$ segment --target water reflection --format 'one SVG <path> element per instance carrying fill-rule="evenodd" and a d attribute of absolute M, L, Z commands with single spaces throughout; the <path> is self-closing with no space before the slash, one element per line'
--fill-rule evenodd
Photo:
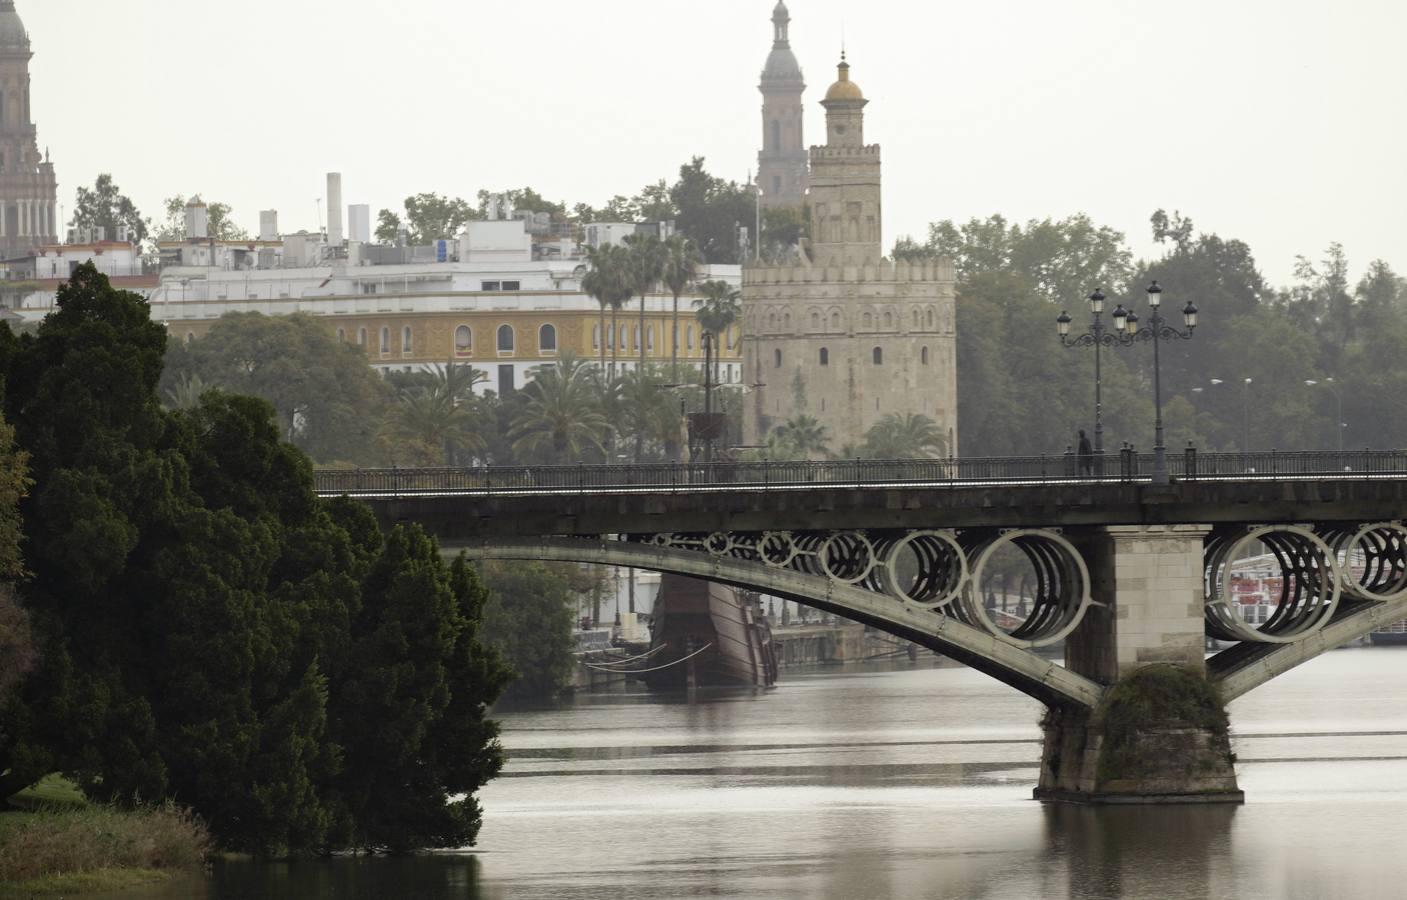
<path fill-rule="evenodd" d="M 1119 900 L 1123 898 L 1164 897 L 1185 900 L 1206 900 L 1227 896 L 1231 885 L 1228 868 L 1233 820 L 1240 809 L 1235 805 L 1219 804 L 1166 807 L 1115 807 L 1097 808 L 1049 804 L 1041 807 L 1046 827 L 1046 857 L 1052 877 L 1064 883 L 1043 884 L 1042 895 L 1078 897 L 1090 900 Z"/>
<path fill-rule="evenodd" d="M 1274 898 L 1351 900 L 1405 896 L 1407 853 L 1396 852 L 1407 830 L 1407 651 L 1349 650 L 1326 655 L 1236 702 L 1231 712 L 1247 805 L 1103 808 L 1043 806 L 1030 800 L 1038 754 L 1038 705 L 975 672 L 918 665 L 799 674 L 793 671 L 774 692 L 709 696 L 697 706 L 622 695 L 584 697 L 561 707 L 504 714 L 507 771 L 484 790 L 485 826 L 474 853 L 407 860 L 346 859 L 279 866 L 222 863 L 205 885 L 145 894 L 155 898 L 408 898 L 428 900 L 517 897 L 658 900 L 693 897 L 900 900 L 1061 900 Z"/>

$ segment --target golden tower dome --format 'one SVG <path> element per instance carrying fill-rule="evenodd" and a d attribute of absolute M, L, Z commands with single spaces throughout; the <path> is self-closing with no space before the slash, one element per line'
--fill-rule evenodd
<path fill-rule="evenodd" d="M 858 84 L 850 80 L 849 73 L 850 67 L 842 52 L 842 59 L 838 66 L 838 80 L 830 86 L 825 97 L 825 101 L 861 101 L 865 99 L 862 90 Z"/>

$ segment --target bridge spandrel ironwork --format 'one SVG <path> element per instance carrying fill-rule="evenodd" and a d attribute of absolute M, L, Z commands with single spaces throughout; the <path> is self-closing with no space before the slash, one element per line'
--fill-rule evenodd
<path fill-rule="evenodd" d="M 1173 484 L 1149 484 L 1147 454 L 1111 454 L 1093 477 L 1081 476 L 1074 456 L 880 461 L 771 462 L 674 465 L 322 470 L 314 475 L 320 494 L 357 496 L 371 504 L 382 524 L 417 521 L 449 547 L 487 558 L 544 558 L 634 566 L 702 577 L 781 596 L 872 624 L 954 656 L 1051 703 L 1087 706 L 1130 665 L 1171 657 L 1201 667 L 1205 638 L 1232 644 L 1205 662 L 1230 699 L 1274 675 L 1407 612 L 1407 455 L 1401 451 L 1173 455 Z M 1233 562 L 1260 546 L 1279 568 L 1281 591 L 1265 620 L 1247 621 L 1226 581 Z M 1020 618 L 990 610 L 982 589 L 990 559 L 1000 548 L 1022 555 L 1035 575 L 1029 608 Z M 1084 648 L 1109 645 L 1058 676 L 1032 651 L 1067 639 Z M 1181 599 L 1139 594 L 1145 584 L 1176 584 Z M 1158 647 L 1174 609 L 1180 645 Z"/>

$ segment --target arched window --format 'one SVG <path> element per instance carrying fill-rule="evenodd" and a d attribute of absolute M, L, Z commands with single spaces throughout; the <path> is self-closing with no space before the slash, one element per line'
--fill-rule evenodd
<path fill-rule="evenodd" d="M 455 330 L 454 343 L 454 351 L 456 356 L 461 357 L 466 357 L 472 355 L 472 329 L 467 325 L 460 324 Z"/>
<path fill-rule="evenodd" d="M 694 329 L 692 325 L 686 326 L 686 347 L 690 350 L 694 349 Z"/>
<path fill-rule="evenodd" d="M 646 341 L 646 347 L 647 351 L 653 351 L 655 346 L 654 336 L 655 334 L 655 328 L 652 326 L 648 326 L 645 333 Z"/>
<path fill-rule="evenodd" d="M 921 348 L 921 365 L 929 365 L 929 348 L 925 346 Z"/>
<path fill-rule="evenodd" d="M 367 332 L 366 328 L 360 328 L 358 332 L 358 345 L 365 347 L 367 340 Z"/>
<path fill-rule="evenodd" d="M 919 309 L 913 309 L 913 328 L 917 329 L 921 327 L 921 318 Z"/>
<path fill-rule="evenodd" d="M 813 332 L 817 332 L 821 330 L 821 318 L 818 312 L 813 311 L 811 314 L 811 329 Z"/>
<path fill-rule="evenodd" d="M 601 345 L 601 329 L 599 324 L 593 325 L 592 332 L 592 345 L 593 349 L 599 349 Z"/>
<path fill-rule="evenodd" d="M 539 331 L 539 346 L 541 351 L 546 352 L 555 352 L 557 349 L 557 336 L 555 327 L 551 324 L 543 324 Z"/>
<path fill-rule="evenodd" d="M 786 312 L 783 318 L 784 330 L 790 333 L 792 326 L 790 313 Z"/>
<path fill-rule="evenodd" d="M 838 332 L 842 330 L 842 323 L 841 314 L 838 312 L 832 312 L 831 317 L 831 324 L 832 330 Z"/>
<path fill-rule="evenodd" d="M 619 326 L 618 345 L 621 349 L 626 349 L 627 345 L 628 330 L 628 326 L 624 325 Z"/>
<path fill-rule="evenodd" d="M 515 349 L 515 335 L 512 327 L 506 324 L 500 326 L 497 332 L 497 350 L 501 353 L 512 353 Z"/>
<path fill-rule="evenodd" d="M 727 331 L 726 338 L 726 346 L 729 351 L 734 350 L 734 332 L 731 328 Z"/>
<path fill-rule="evenodd" d="M 873 327 L 873 316 L 867 312 L 862 316 L 862 325 L 864 329 L 868 330 Z"/>
<path fill-rule="evenodd" d="M 410 354 L 412 351 L 412 329 L 408 326 L 403 328 L 402 350 L 403 354 Z"/>
<path fill-rule="evenodd" d="M 639 350 L 641 341 L 641 331 L 640 326 L 637 325 L 633 327 L 632 336 L 632 349 Z"/>
<path fill-rule="evenodd" d="M 775 331 L 777 323 L 777 317 L 774 312 L 768 314 L 768 327 L 769 331 Z"/>
<path fill-rule="evenodd" d="M 774 349 L 774 367 L 779 369 L 782 365 L 782 351 L 779 349 Z"/>
<path fill-rule="evenodd" d="M 829 353 L 828 348 L 822 347 L 819 351 L 819 364 L 822 366 L 829 366 Z"/>
<path fill-rule="evenodd" d="M 887 311 L 883 314 L 884 328 L 890 330 L 893 326 L 893 316 L 891 312 Z"/>
<path fill-rule="evenodd" d="M 189 345 L 193 343 L 195 339 L 195 334 L 192 332 L 187 332 L 185 339 L 185 343 Z"/>
<path fill-rule="evenodd" d="M 771 120 L 771 144 L 773 151 L 780 151 L 781 147 L 781 122 L 777 119 Z"/>
<path fill-rule="evenodd" d="M 389 354 L 390 348 L 389 328 L 383 327 L 380 333 L 380 354 Z"/>
<path fill-rule="evenodd" d="M 881 347 L 875 347 L 872 352 L 873 364 L 876 365 L 883 365 L 883 352 Z"/>
<path fill-rule="evenodd" d="M 926 325 L 929 329 L 933 329 L 935 326 L 935 318 L 934 311 L 931 307 L 926 310 Z"/>

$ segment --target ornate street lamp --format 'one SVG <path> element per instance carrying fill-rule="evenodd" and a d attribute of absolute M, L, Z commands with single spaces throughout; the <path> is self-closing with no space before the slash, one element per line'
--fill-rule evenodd
<path fill-rule="evenodd" d="M 1118 344 L 1118 337 L 1104 328 L 1102 321 L 1106 297 L 1099 288 L 1087 298 L 1093 322 L 1088 331 L 1073 338 L 1070 337 L 1071 318 L 1065 310 L 1057 319 L 1058 332 L 1063 346 L 1067 348 L 1093 346 L 1095 351 L 1095 401 L 1094 450 L 1102 471 L 1103 437 L 1102 414 L 1102 386 L 1101 347 Z"/>
<path fill-rule="evenodd" d="M 1151 320 L 1147 327 L 1139 329 L 1137 313 L 1124 310 L 1121 304 L 1114 312 L 1113 318 L 1119 344 L 1128 344 L 1152 341 L 1154 350 L 1155 437 L 1153 483 L 1163 485 L 1170 483 L 1167 464 L 1161 401 L 1160 360 L 1159 346 L 1164 340 L 1191 339 L 1197 323 L 1198 309 L 1190 300 L 1182 310 L 1186 331 L 1181 331 L 1166 323 L 1161 314 L 1161 299 L 1162 289 L 1155 280 L 1147 289 Z"/>

